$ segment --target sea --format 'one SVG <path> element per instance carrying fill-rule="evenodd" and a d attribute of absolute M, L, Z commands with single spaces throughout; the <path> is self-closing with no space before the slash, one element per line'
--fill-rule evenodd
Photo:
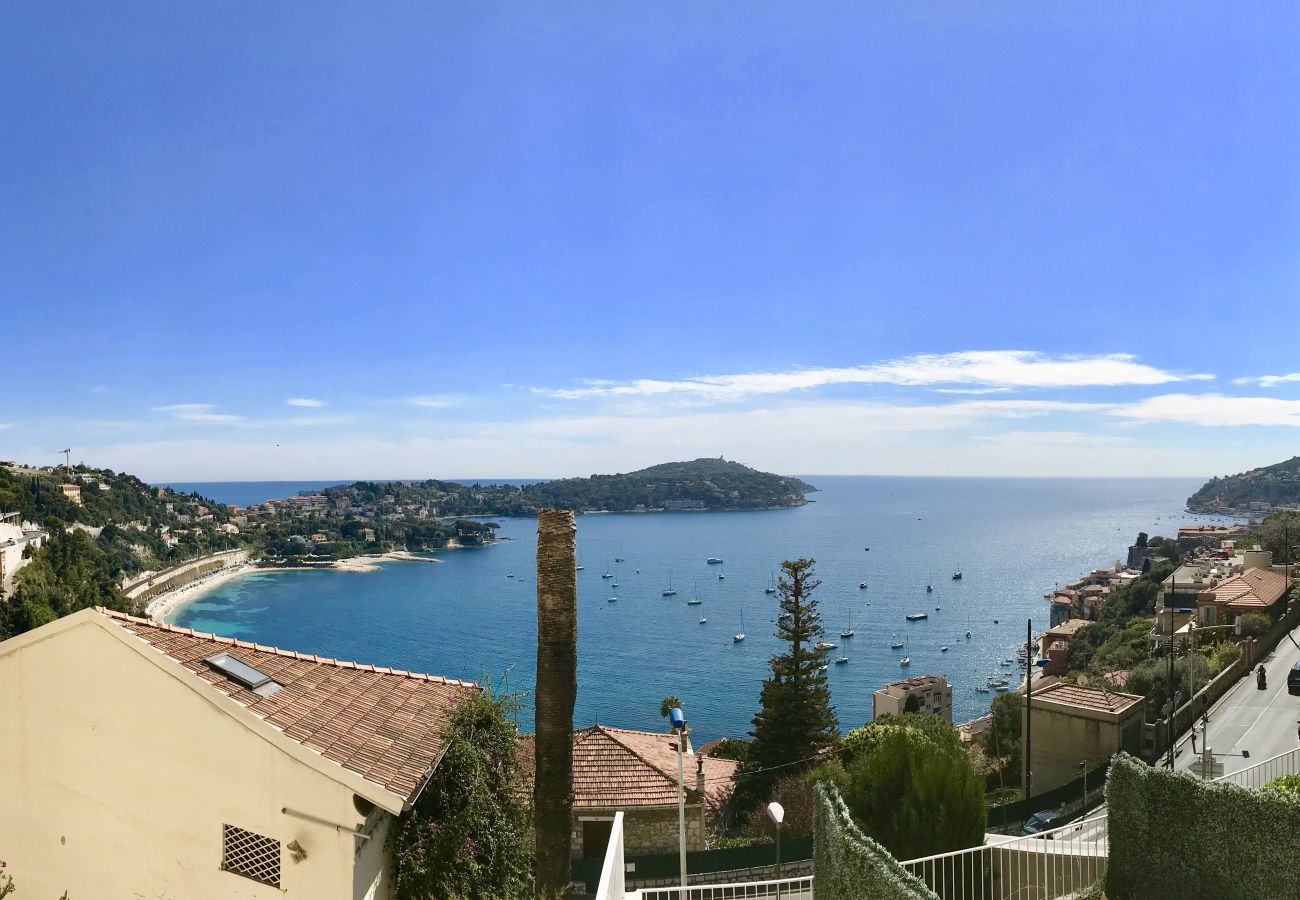
<path fill-rule="evenodd" d="M 748 734 L 770 657 L 786 646 L 775 637 L 776 595 L 766 593 L 784 559 L 816 559 L 817 600 L 831 650 L 827 676 L 842 731 L 870 720 L 873 692 L 889 681 L 920 674 L 944 674 L 952 685 L 955 723 L 986 713 L 993 695 L 974 690 L 994 674 L 1017 678 L 1009 665 L 1028 630 L 1038 634 L 1050 624 L 1047 591 L 1124 557 L 1138 532 L 1172 536 L 1180 523 L 1227 520 L 1184 512 L 1185 499 L 1202 484 L 1198 479 L 1097 479 L 858 477 L 802 476 L 819 488 L 804 507 L 771 511 L 589 514 L 577 518 L 579 613 L 577 727 L 598 723 L 658 730 L 660 699 L 676 694 L 700 739 Z M 304 652 L 483 682 L 518 696 L 520 729 L 531 732 L 536 639 L 535 519 L 500 518 L 497 544 L 438 553 L 438 563 L 388 562 L 372 573 L 300 571 L 254 573 L 222 584 L 172 613 L 172 624 Z M 173 484 L 223 502 L 246 504 L 341 482 Z M 926 613 L 925 621 L 907 622 L 910 613 Z"/>

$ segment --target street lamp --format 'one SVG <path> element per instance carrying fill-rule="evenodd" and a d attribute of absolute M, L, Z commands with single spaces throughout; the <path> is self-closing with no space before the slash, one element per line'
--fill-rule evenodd
<path fill-rule="evenodd" d="M 680 897 L 685 900 L 688 890 L 684 806 L 685 795 L 684 790 L 683 762 L 684 746 L 687 739 L 688 729 L 681 707 L 675 707 L 670 710 L 670 721 L 672 729 L 677 735 L 678 782 L 679 842 L 680 885 Z"/>
<path fill-rule="evenodd" d="M 784 816 L 783 806 L 778 802 L 773 801 L 768 804 L 767 809 L 768 816 L 776 824 L 776 877 L 777 881 L 776 900 L 780 900 L 781 858 L 781 828 Z"/>

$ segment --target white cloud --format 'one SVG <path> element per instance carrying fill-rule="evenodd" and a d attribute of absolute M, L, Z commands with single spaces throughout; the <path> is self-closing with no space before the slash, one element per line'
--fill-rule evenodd
<path fill-rule="evenodd" d="M 1146 398 L 1134 404 L 1115 407 L 1109 411 L 1113 415 L 1141 422 L 1175 422 L 1211 427 L 1226 427 L 1250 425 L 1294 426 L 1300 428 L 1300 400 L 1285 400 L 1268 397 L 1235 397 L 1212 393 L 1199 395 L 1185 394 L 1170 394 Z"/>
<path fill-rule="evenodd" d="M 240 421 L 242 417 L 232 414 L 226 414 L 214 412 L 215 405 L 204 403 L 183 403 L 163 406 L 153 408 L 154 411 L 170 413 L 173 417 L 179 420 L 209 423 L 224 423 Z"/>
<path fill-rule="evenodd" d="M 8 423 L 0 422 L 0 429 L 6 429 L 14 427 L 14 423 Z"/>
<path fill-rule="evenodd" d="M 1156 385 L 1186 380 L 1212 380 L 1214 376 L 1206 374 L 1180 375 L 1142 364 L 1129 354 L 1051 357 L 1034 351 L 1008 350 L 916 355 L 893 361 L 856 367 L 799 369 L 781 372 L 700 376 L 674 380 L 642 379 L 627 382 L 591 381 L 576 389 L 534 389 L 562 399 L 641 396 L 654 397 L 685 395 L 725 401 L 845 384 L 889 384 L 913 386 L 966 385 L 986 389 L 1083 387 L 1088 386 Z"/>
<path fill-rule="evenodd" d="M 317 399 L 301 398 L 291 398 L 286 401 L 287 405 L 298 407 L 311 408 L 320 408 L 325 406 L 325 402 Z"/>
<path fill-rule="evenodd" d="M 780 409 L 675 412 L 667 415 L 598 415 L 450 424 L 435 437 L 422 436 L 404 440 L 341 435 L 309 440 L 298 434 L 270 446 L 264 441 L 182 441 L 104 446 L 87 450 L 87 458 L 158 481 L 397 477 L 546 477 L 629 470 L 668 460 L 724 455 L 767 470 L 792 473 L 855 474 L 1055 475 L 1192 474 L 1223 470 L 1260 454 L 1258 445 L 1234 457 L 1210 444 L 1172 454 L 1137 437 L 1113 438 L 1069 431 L 997 430 L 1010 423 L 1060 416 L 1078 429 L 1080 416 L 1112 408 L 1104 404 L 975 400 L 942 405 L 897 406 L 843 402 L 796 405 Z"/>
<path fill-rule="evenodd" d="M 1280 375 L 1267 375 L 1255 377 L 1245 377 L 1234 379 L 1234 384 L 1241 385 L 1256 384 L 1265 388 L 1272 388 L 1280 384 L 1300 382 L 1300 372 Z"/>
<path fill-rule="evenodd" d="M 466 401 L 465 396 L 453 394 L 445 394 L 441 395 L 430 395 L 418 396 L 409 398 L 408 402 L 412 405 L 425 408 L 445 408 L 460 405 Z"/>

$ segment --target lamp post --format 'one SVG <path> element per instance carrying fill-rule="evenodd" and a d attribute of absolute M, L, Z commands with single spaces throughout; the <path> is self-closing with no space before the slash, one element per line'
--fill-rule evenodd
<path fill-rule="evenodd" d="M 686 900 L 688 890 L 684 804 L 684 787 L 683 764 L 684 745 L 687 738 L 688 730 L 683 711 L 680 707 L 674 707 L 670 712 L 670 720 L 672 728 L 677 734 L 679 839 L 680 891 L 681 900 Z"/>
<path fill-rule="evenodd" d="M 1031 707 L 1033 667 L 1044 668 L 1051 664 L 1051 660 L 1030 655 L 1032 643 L 1032 619 L 1027 619 L 1026 666 L 1024 737 L 1025 737 L 1022 763 L 1024 775 L 1023 779 L 1024 797 L 1027 801 L 1031 795 L 1032 784 L 1031 759 Z"/>
<path fill-rule="evenodd" d="M 781 865 L 781 828 L 785 811 L 780 803 L 773 801 L 768 804 L 767 809 L 768 816 L 776 824 L 776 875 L 777 879 L 776 894 L 776 900 L 780 900 L 780 882 L 782 874 Z"/>

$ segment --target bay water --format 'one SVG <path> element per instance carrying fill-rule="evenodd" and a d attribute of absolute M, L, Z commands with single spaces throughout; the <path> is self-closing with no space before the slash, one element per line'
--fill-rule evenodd
<path fill-rule="evenodd" d="M 945 674 L 953 686 L 955 723 L 985 713 L 993 695 L 974 691 L 993 673 L 1018 681 L 1017 669 L 1001 665 L 1025 639 L 1027 619 L 1036 634 L 1048 626 L 1049 606 L 1043 595 L 1055 586 L 1123 558 L 1138 531 L 1173 536 L 1179 523 L 1220 521 L 1183 512 L 1185 499 L 1199 487 L 1198 479 L 1050 479 L 803 476 L 819 488 L 807 506 L 789 510 L 586 515 L 578 517 L 579 684 L 575 722 L 658 729 L 660 698 L 675 693 L 700 739 L 747 735 L 770 656 L 787 646 L 774 637 L 778 597 L 764 592 L 784 559 L 814 557 L 821 585 L 815 593 L 832 649 L 827 677 L 843 731 L 870 720 L 873 692 L 887 682 L 917 674 Z M 536 638 L 535 519 L 501 518 L 498 544 L 439 553 L 437 563 L 388 562 L 377 572 L 258 572 L 223 584 L 173 613 L 172 624 L 320 655 L 479 681 L 521 694 L 520 728 L 531 731 Z M 325 483 L 190 484 L 185 486 L 225 503 L 288 495 Z M 906 614 L 927 612 L 924 621 L 907 622 Z M 903 650 L 890 649 L 895 635 L 905 643 Z"/>

